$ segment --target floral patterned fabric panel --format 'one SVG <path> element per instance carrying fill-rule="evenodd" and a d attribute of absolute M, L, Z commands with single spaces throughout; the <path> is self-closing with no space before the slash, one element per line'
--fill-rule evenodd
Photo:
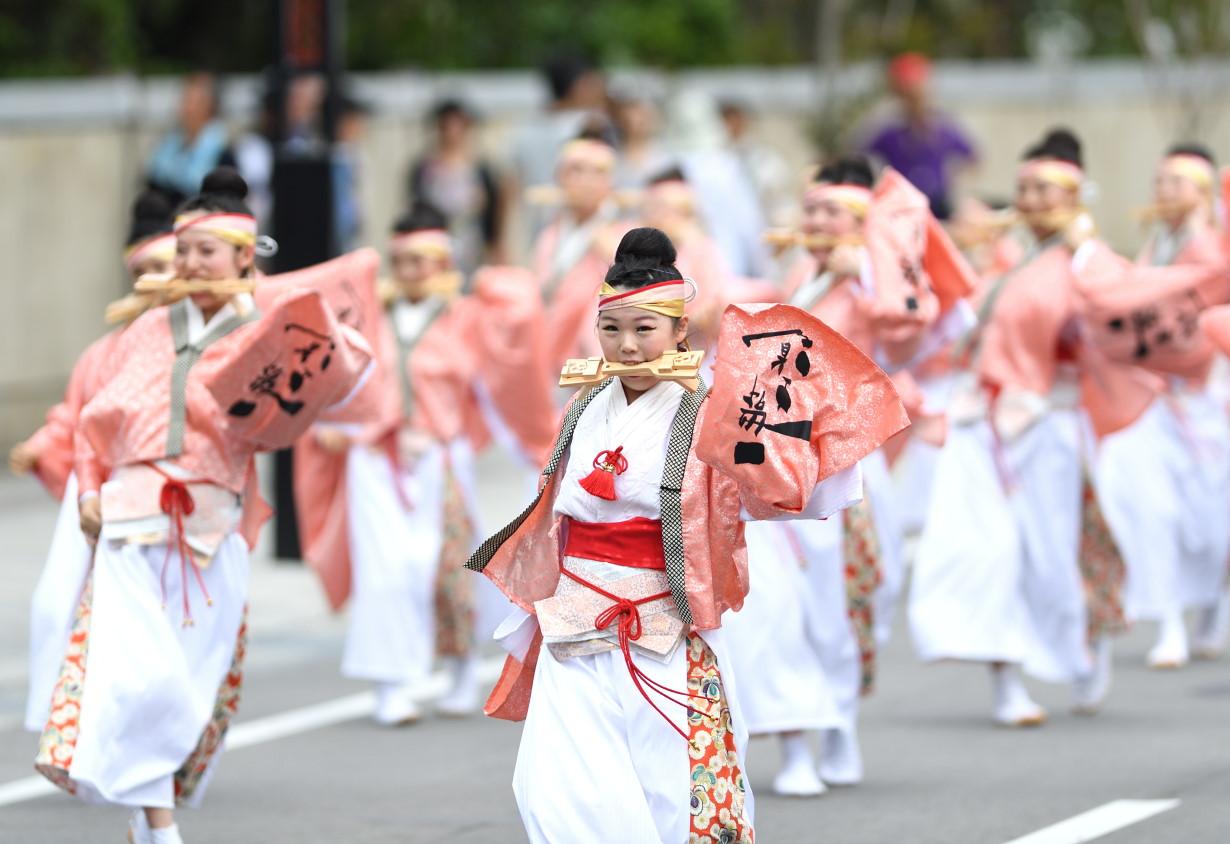
<path fill-rule="evenodd" d="M 861 695 L 869 695 L 875 689 L 877 647 L 874 628 L 874 595 L 881 582 L 880 562 L 881 550 L 870 504 L 865 499 L 843 510 L 843 556 L 848 614 L 857 639 L 861 662 Z"/>
<path fill-rule="evenodd" d="M 1096 492 L 1088 476 L 1082 475 L 1082 502 L 1079 562 L 1088 615 L 1088 633 L 1091 638 L 1121 633 L 1128 628 L 1123 605 L 1123 592 L 1126 575 L 1125 564 L 1098 502 Z"/>
<path fill-rule="evenodd" d="M 693 701 L 704 700 L 690 708 L 688 719 L 688 748 L 691 764 L 691 779 L 689 844 L 752 844 L 755 836 L 749 820 L 744 815 L 747 786 L 738 759 L 730 713 L 715 655 L 699 635 L 691 634 L 686 637 L 688 668 L 688 691 Z"/>
<path fill-rule="evenodd" d="M 195 749 L 173 776 L 176 806 L 184 805 L 190 800 L 216 755 L 220 750 L 230 723 L 238 708 L 243 680 L 242 666 L 246 651 L 248 607 L 245 605 L 231 665 L 219 688 L 213 713 Z"/>
<path fill-rule="evenodd" d="M 76 787 L 69 775 L 78 735 L 80 719 L 80 705 L 83 693 L 91 615 L 93 583 L 92 572 L 87 581 L 76 610 L 75 619 L 59 678 L 54 690 L 49 720 L 40 737 L 34 768 L 57 786 L 70 793 L 75 793 Z"/>
<path fill-rule="evenodd" d="M 445 491 L 443 507 L 443 538 L 435 594 L 436 652 L 438 656 L 466 657 L 470 652 L 474 636 L 475 613 L 473 576 L 463 568 L 474 547 L 474 529 L 459 481 L 451 468 L 445 467 Z"/>

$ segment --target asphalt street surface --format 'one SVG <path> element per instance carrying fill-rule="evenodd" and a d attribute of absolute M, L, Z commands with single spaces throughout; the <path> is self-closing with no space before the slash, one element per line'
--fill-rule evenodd
<path fill-rule="evenodd" d="M 1069 714 L 1067 688 L 1030 682 L 1030 688 L 1052 716 L 1042 728 L 1011 730 L 992 725 L 988 672 L 975 664 L 920 665 L 900 615 L 892 640 L 882 655 L 879 688 L 865 703 L 860 727 L 865 759 L 865 783 L 812 799 L 780 799 L 769 792 L 779 755 L 775 738 L 752 739 L 747 770 L 756 795 L 756 829 L 759 842 L 1007 844 L 1117 800 L 1179 800 L 1159 813 L 1096 838 L 1109 844 L 1230 842 L 1230 657 L 1164 673 L 1143 667 L 1154 631 L 1146 626 L 1116 643 L 1114 688 L 1103 712 L 1094 718 Z M 227 750 L 202 808 L 177 813 L 186 842 L 516 842 L 525 840 L 510 785 L 521 726 L 478 716 L 461 719 L 433 717 L 403 729 L 380 728 L 364 716 L 367 686 L 339 676 L 345 618 L 330 616 L 309 571 L 256 554 L 253 565 L 249 659 L 240 713 Z M 21 729 L 28 603 L 51 533 L 56 506 L 30 481 L 0 475 L 0 842 L 122 842 L 128 811 L 91 808 L 61 793 L 43 794 L 31 777 L 36 738 Z M 484 511 L 492 528 L 522 507 L 522 484 L 499 458 L 482 460 Z M 1035 834 L 1028 844 L 1058 844 L 1093 839 L 1058 832 Z M 594 841 L 622 841 L 616 829 L 596 831 Z M 603 759 L 595 752 L 595 783 L 600 782 Z"/>

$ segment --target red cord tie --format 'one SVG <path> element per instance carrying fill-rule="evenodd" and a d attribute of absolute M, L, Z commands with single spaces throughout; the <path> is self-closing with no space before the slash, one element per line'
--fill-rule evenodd
<path fill-rule="evenodd" d="M 184 611 L 183 626 L 191 626 L 195 624 L 192 618 L 187 585 L 187 567 L 190 562 L 198 584 L 207 601 L 207 605 L 212 606 L 212 600 L 208 593 L 199 568 L 188 544 L 184 528 L 184 517 L 192 514 L 195 509 L 195 502 L 188 488 L 189 483 L 208 483 L 203 480 L 184 481 L 169 476 L 156 466 L 150 465 L 166 478 L 160 492 L 160 510 L 169 516 L 171 523 L 167 552 L 160 577 L 163 609 L 166 605 L 166 573 L 171 557 L 173 546 L 179 551 L 181 566 L 181 577 Z"/>
<path fill-rule="evenodd" d="M 630 643 L 639 639 L 643 631 L 639 609 L 639 605 L 670 597 L 670 590 L 642 598 L 634 601 L 611 593 L 587 581 L 562 566 L 561 573 L 615 602 L 595 618 L 595 629 L 606 630 L 614 623 L 618 622 L 617 633 L 618 642 L 634 685 L 650 706 L 677 732 L 687 741 L 687 736 L 651 699 L 645 687 L 672 703 L 687 709 L 689 716 L 697 711 L 686 701 L 677 698 L 700 698 L 712 702 L 713 698 L 706 695 L 671 689 L 657 682 L 643 672 L 633 661 Z"/>

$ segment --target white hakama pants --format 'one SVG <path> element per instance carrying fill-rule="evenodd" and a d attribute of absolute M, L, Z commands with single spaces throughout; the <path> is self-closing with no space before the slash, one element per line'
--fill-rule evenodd
<path fill-rule="evenodd" d="M 842 725 L 832 689 L 826 677 L 820 648 L 809 634 L 809 616 L 816 611 L 800 561 L 801 549 L 792 544 L 787 525 L 776 522 L 751 522 L 746 525 L 750 587 L 741 610 L 723 615 L 723 629 L 730 659 L 740 679 L 740 703 L 748 732 L 754 735 L 803 730 L 818 730 Z"/>
<path fill-rule="evenodd" d="M 341 671 L 346 677 L 391 683 L 424 681 L 430 674 L 435 648 L 434 595 L 443 537 L 444 449 L 435 448 L 422 455 L 412 473 L 396 472 L 387 454 L 359 445 L 349 451 L 346 477 L 349 514 L 349 537 L 352 567 L 352 590 L 348 632 Z"/>
<path fill-rule="evenodd" d="M 883 646 L 890 637 L 898 599 L 903 588 L 905 576 L 903 537 L 893 481 L 883 449 L 878 449 L 860 461 L 864 485 L 864 494 L 870 506 L 873 524 L 880 547 L 880 569 L 881 581 L 873 599 L 875 639 L 878 645 Z M 840 522 L 840 518 L 834 516 L 832 520 Z"/>
<path fill-rule="evenodd" d="M 688 841 L 691 819 L 691 759 L 686 741 L 649 705 L 633 683 L 620 649 L 557 661 L 544 645 L 537 663 L 532 693 L 517 758 L 512 785 L 529 839 L 534 844 L 603 844 L 614 841 L 675 844 Z M 735 688 L 733 667 L 722 644 L 722 631 L 704 631 L 703 638 L 717 656 L 741 765 L 747 738 Z M 634 652 L 634 663 L 655 681 L 675 690 L 687 690 L 688 657 L 684 642 L 667 665 Z M 684 708 L 650 695 L 685 736 L 689 732 Z M 750 826 L 754 814 L 751 787 L 747 788 L 744 816 Z"/>
<path fill-rule="evenodd" d="M 175 807 L 174 775 L 195 749 L 213 715 L 220 687 L 231 667 L 247 598 L 249 561 L 247 545 L 237 533 L 226 536 L 209 566 L 199 571 L 213 605 L 209 605 L 190 567 L 181 575 L 179 555 L 174 549 L 167 564 L 167 545 L 99 544 L 94 560 L 93 593 L 78 734 L 68 776 L 75 781 L 77 795 L 90 803 L 169 808 Z M 185 627 L 184 596 L 186 590 L 193 623 Z M 205 792 L 204 780 L 187 805 L 197 805 Z"/>
<path fill-rule="evenodd" d="M 841 513 L 826 520 L 790 522 L 785 526 L 796 534 L 807 562 L 803 574 L 807 590 L 804 599 L 808 606 L 806 618 L 808 640 L 818 653 L 837 708 L 838 722 L 829 726 L 851 734 L 856 730 L 862 683 L 862 664 L 858 640 L 849 616 L 843 542 L 843 526 Z"/>
<path fill-rule="evenodd" d="M 1159 397 L 1134 424 L 1103 439 L 1096 462 L 1096 477 L 1101 505 L 1127 566 L 1126 611 L 1129 618 L 1154 620 L 1170 617 L 1189 608 L 1215 605 L 1224 586 L 1230 545 L 1230 430 L 1221 406 L 1207 391 L 1174 399 L 1178 407 Z"/>
<path fill-rule="evenodd" d="M 25 717 L 25 729 L 40 734 L 47 723 L 51 701 L 75 618 L 75 612 L 90 569 L 93 552 L 80 527 L 76 474 L 69 474 L 47 559 L 31 601 L 29 657 L 29 686 Z"/>
<path fill-rule="evenodd" d="M 915 560 L 908 616 L 917 649 L 923 661 L 946 659 L 1016 663 L 1033 676 L 1052 682 L 1070 682 L 1090 670 L 1086 648 L 1086 614 L 1078 561 L 1081 502 L 1078 416 L 1075 410 L 1053 410 L 1011 443 L 1003 445 L 1002 458 L 1011 481 L 1011 492 L 1005 490 L 997 467 L 992 432 L 988 422 L 953 427 L 937 464 L 932 501 Z"/>

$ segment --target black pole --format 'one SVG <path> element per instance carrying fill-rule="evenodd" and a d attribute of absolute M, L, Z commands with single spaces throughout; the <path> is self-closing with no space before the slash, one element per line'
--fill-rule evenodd
<path fill-rule="evenodd" d="M 274 31 L 278 92 L 275 153 L 272 186 L 273 198 L 272 231 L 280 247 L 272 265 L 275 273 L 289 272 L 329 260 L 337 255 L 331 152 L 341 105 L 340 79 L 342 0 L 277 0 Z M 293 492 L 293 449 L 275 453 L 275 556 L 280 559 L 299 559 L 301 555 Z M 326 89 L 319 121 L 297 122 L 287 109 L 294 88 L 312 76 L 323 77 Z"/>

